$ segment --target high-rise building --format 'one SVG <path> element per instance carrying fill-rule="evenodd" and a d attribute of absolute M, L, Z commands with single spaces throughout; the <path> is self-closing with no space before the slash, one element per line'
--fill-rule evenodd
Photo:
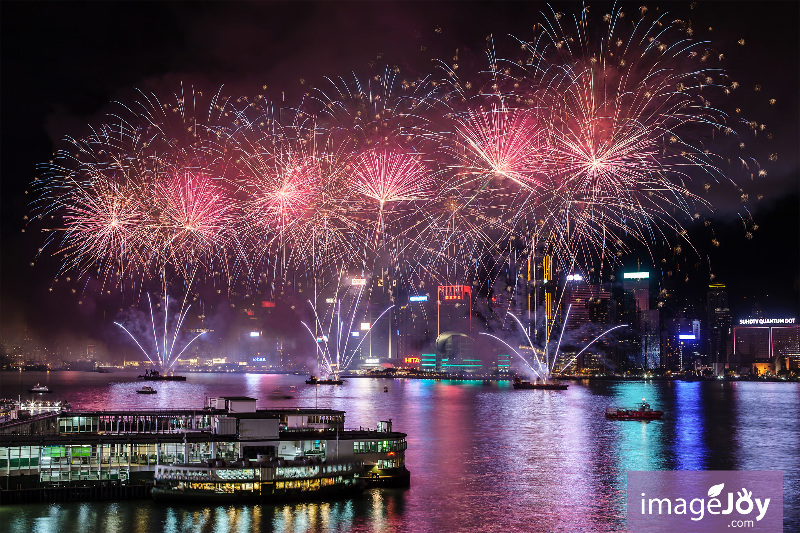
<path fill-rule="evenodd" d="M 651 370 L 662 367 L 661 354 L 662 349 L 660 339 L 660 314 L 658 309 L 649 309 L 638 312 L 639 328 L 641 335 L 641 344 L 642 364 L 643 368 Z"/>
<path fill-rule="evenodd" d="M 739 320 L 737 325 L 732 328 L 733 344 L 733 352 L 731 358 L 731 366 L 733 370 L 740 372 L 749 371 L 755 363 L 769 361 L 776 367 L 793 368 L 800 362 L 800 328 L 797 324 L 796 318 L 748 318 Z"/>
<path fill-rule="evenodd" d="M 472 294 L 471 287 L 466 285 L 447 285 L 438 287 L 437 296 L 437 336 L 448 331 L 470 334 L 472 329 L 472 322 L 471 318 L 472 312 Z"/>
<path fill-rule="evenodd" d="M 702 341 L 700 333 L 700 320 L 683 317 L 678 317 L 665 320 L 663 331 L 664 337 L 662 344 L 663 366 L 671 370 L 682 371 L 688 369 L 698 369 L 703 363 L 700 352 Z"/>
<path fill-rule="evenodd" d="M 435 302 L 428 294 L 404 293 L 396 298 L 394 313 L 396 320 L 398 335 L 397 352 L 399 361 L 403 361 L 408 358 L 419 358 L 422 353 L 430 351 L 433 345 L 434 339 L 431 329 L 436 319 L 435 315 L 436 311 Z"/>
<path fill-rule="evenodd" d="M 772 329 L 772 338 L 773 356 L 776 360 L 776 370 L 787 370 L 797 372 L 800 368 L 800 326 L 788 326 L 786 327 L 776 327 Z"/>
<path fill-rule="evenodd" d="M 572 347 L 576 353 L 591 342 L 598 333 L 595 328 L 587 327 L 590 323 L 606 323 L 608 305 L 611 295 L 599 285 L 585 282 L 579 274 L 567 275 L 564 291 L 564 312 L 565 316 L 564 327 Z M 588 369 L 600 371 L 610 366 L 616 366 L 607 360 L 607 355 L 591 348 L 573 362 L 577 369 Z M 556 365 L 562 368 L 574 358 L 574 354 L 569 351 L 559 355 Z M 569 309 L 569 316 L 565 315 Z"/>
<path fill-rule="evenodd" d="M 623 285 L 626 305 L 623 311 L 623 320 L 632 326 L 633 331 L 638 332 L 638 354 L 633 364 L 639 368 L 653 369 L 662 366 L 661 353 L 660 316 L 658 308 L 652 309 L 650 305 L 651 295 L 650 272 L 625 272 L 623 276 Z"/>
<path fill-rule="evenodd" d="M 389 271 L 384 271 L 367 281 L 370 290 L 361 298 L 369 298 L 366 303 L 362 322 L 371 325 L 362 331 L 359 323 L 359 335 L 369 335 L 361 345 L 360 352 L 362 364 L 376 365 L 376 360 L 396 364 L 398 360 L 398 350 L 397 346 L 399 338 L 398 318 L 395 307 L 384 313 L 392 304 L 393 295 L 398 283 L 397 277 L 389 275 Z"/>
<path fill-rule="evenodd" d="M 435 344 L 435 349 L 437 357 L 437 367 L 449 372 L 462 372 L 473 371 L 481 367 L 480 362 L 475 360 L 474 351 L 474 342 L 471 336 L 472 328 L 472 292 L 470 286 L 462 285 L 438 286 L 437 297 L 437 336 Z"/>
<path fill-rule="evenodd" d="M 557 303 L 556 298 L 557 282 L 554 278 L 553 271 L 553 257 L 548 254 L 543 257 L 543 271 L 544 293 L 546 325 L 546 329 L 550 329 L 554 326 L 556 315 L 556 309 Z"/>
<path fill-rule="evenodd" d="M 706 352 L 715 375 L 723 375 L 730 362 L 730 353 L 728 348 L 731 330 L 731 319 L 726 288 L 724 284 L 712 284 L 708 286 L 707 301 L 707 317 Z"/>
<path fill-rule="evenodd" d="M 632 295 L 635 307 L 635 312 L 650 310 L 650 272 L 627 272 L 623 274 L 623 284 L 625 292 Z"/>

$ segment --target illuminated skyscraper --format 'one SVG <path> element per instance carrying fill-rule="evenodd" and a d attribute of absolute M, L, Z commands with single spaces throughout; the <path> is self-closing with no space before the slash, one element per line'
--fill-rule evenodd
<path fill-rule="evenodd" d="M 471 313 L 472 315 L 471 287 L 464 285 L 447 285 L 438 287 L 437 296 L 437 335 L 447 331 L 451 331 L 470 334 L 472 327 Z"/>
<path fill-rule="evenodd" d="M 557 284 L 553 276 L 552 256 L 548 254 L 543 257 L 543 278 L 545 290 L 545 312 L 547 328 L 551 328 L 555 317 L 555 295 Z"/>
<path fill-rule="evenodd" d="M 650 272 L 625 272 L 623 276 L 623 286 L 627 299 L 631 304 L 625 313 L 625 320 L 639 331 L 640 337 L 640 355 L 636 365 L 643 368 L 652 369 L 662 366 L 661 357 L 660 318 L 659 309 L 650 309 Z"/>
<path fill-rule="evenodd" d="M 762 361 L 774 362 L 775 368 L 796 368 L 800 360 L 800 328 L 797 324 L 796 318 L 749 318 L 739 320 L 737 325 L 732 328 L 733 346 L 733 353 L 731 359 L 731 366 L 734 371 L 741 371 L 751 368 L 753 364 Z"/>
<path fill-rule="evenodd" d="M 435 344 L 435 349 L 437 360 L 437 367 L 450 372 L 459 373 L 479 370 L 481 365 L 474 355 L 474 340 L 471 336 L 472 324 L 472 294 L 471 287 L 464 285 L 438 286 L 437 297 L 437 336 Z"/>
<path fill-rule="evenodd" d="M 722 375 L 730 363 L 729 351 L 728 347 L 731 329 L 731 319 L 726 288 L 724 284 L 710 284 L 707 296 L 707 320 L 706 349 L 710 364 L 714 370 L 715 375 Z"/>

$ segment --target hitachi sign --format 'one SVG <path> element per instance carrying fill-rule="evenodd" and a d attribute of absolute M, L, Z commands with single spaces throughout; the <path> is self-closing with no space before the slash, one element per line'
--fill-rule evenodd
<path fill-rule="evenodd" d="M 786 324 L 796 324 L 796 318 L 752 318 L 748 319 L 740 319 L 739 322 L 740 325 L 763 325 Z"/>

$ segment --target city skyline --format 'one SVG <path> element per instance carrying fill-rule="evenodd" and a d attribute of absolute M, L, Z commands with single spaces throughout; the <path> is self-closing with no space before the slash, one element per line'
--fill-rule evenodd
<path fill-rule="evenodd" d="M 25 324 L 36 337 L 101 336 L 119 316 L 119 302 L 93 287 L 61 282 L 52 294 L 48 291 L 58 273 L 57 259 L 35 256 L 44 242 L 22 218 L 30 215 L 26 190 L 36 176 L 36 164 L 43 163 L 65 135 L 81 135 L 87 124 L 96 125 L 113 99 L 129 100 L 134 87 L 171 94 L 180 82 L 202 84 L 206 91 L 223 85 L 234 94 L 270 85 L 272 99 L 292 99 L 326 75 L 344 75 L 353 70 L 363 77 L 381 70 L 384 63 L 425 71 L 432 56 L 448 60 L 453 47 L 467 47 L 479 52 L 483 35 L 495 34 L 499 43 L 503 23 L 476 23 L 474 15 L 511 11 L 509 4 L 493 9 L 481 4 L 457 11 L 439 3 L 424 17 L 406 4 L 393 4 L 356 10 L 350 5 L 334 11 L 337 17 L 377 22 L 358 38 L 341 44 L 357 49 L 367 41 L 371 46 L 324 65 L 309 50 L 321 49 L 314 30 L 325 25 L 326 8 L 316 5 L 312 22 L 302 30 L 282 35 L 253 58 L 241 53 L 241 43 L 229 36 L 241 21 L 215 3 L 190 15 L 177 5 L 170 5 L 152 40 L 143 44 L 161 52 L 148 55 L 159 58 L 156 65 L 139 64 L 141 70 L 120 67 L 127 61 L 112 62 L 110 52 L 54 31 L 51 41 L 42 38 L 25 48 L 4 45 L 19 36 L 4 30 L 3 153 L 3 230 L 2 309 L 4 330 Z M 797 84 L 796 50 L 782 45 L 784 34 L 766 26 L 741 27 L 741 15 L 778 19 L 771 13 L 749 10 L 739 5 L 710 14 L 699 7 L 697 19 L 714 23 L 714 32 L 706 37 L 731 48 L 742 63 L 726 67 L 731 75 L 762 86 L 754 115 L 775 131 L 777 162 L 769 167 L 769 174 L 748 193 L 764 197 L 752 205 L 753 221 L 760 227 L 747 238 L 728 199 L 717 201 L 712 234 L 700 224 L 687 226 L 697 250 L 684 250 L 673 264 L 652 265 L 652 271 L 690 277 L 680 288 L 689 295 L 713 281 L 725 283 L 731 294 L 731 306 L 740 314 L 757 298 L 765 313 L 796 314 L 798 289 L 797 190 L 797 120 L 778 121 L 781 116 L 797 117 L 797 101 L 790 96 Z M 121 13 L 149 21 L 152 7 L 73 6 L 70 15 L 62 21 L 106 31 L 110 20 Z M 418 38 L 421 46 L 389 47 L 390 40 L 381 35 L 379 23 L 389 10 Z M 73 39 L 77 55 L 74 66 L 60 68 L 49 47 L 51 42 Z M 222 321 L 239 311 L 223 310 L 227 301 L 210 296 L 206 301 Z M 259 59 L 270 58 L 282 46 L 292 57 L 266 69 Z M 26 14 L 26 6 L 4 6 L 4 22 Z M 640 261 L 644 270 L 649 257 L 645 251 L 622 258 L 624 264 Z M 88 94 L 82 84 L 101 74 L 105 82 Z M 128 58 L 142 57 L 141 51 L 129 42 L 120 52 Z M 212 51 L 216 60 L 212 69 L 205 69 L 200 53 Z M 219 44 L 217 48 L 199 41 L 200 27 Z M 294 8 L 282 5 L 271 12 L 291 19 Z M 503 18 L 507 34 L 521 32 L 519 24 Z M 262 30 L 251 27 L 245 38 L 266 37 Z M 8 80 L 32 73 L 37 75 L 18 85 Z M 13 136 L 10 123 L 20 123 L 23 136 Z M 545 5 L 534 5 L 527 14 L 532 20 Z M 769 6 L 796 15 L 791 6 L 777 4 Z M 564 3 L 557 7 L 574 14 L 576 4 Z M 173 21 L 180 21 L 178 34 L 169 34 Z M 222 13 L 230 15 L 209 26 L 209 21 Z M 246 6 L 260 15 L 266 6 Z M 777 250 L 773 265 L 764 260 Z M 246 299 L 233 297 L 231 303 L 244 304 Z M 775 106 L 767 105 L 768 95 L 776 98 Z M 785 52 L 773 57 L 769 52 L 777 48 Z M 227 46 L 240 52 L 226 56 Z M 747 41 L 737 49 L 734 45 L 740 38 Z M 35 110 L 34 100 L 43 106 L 43 111 Z M 456 22 L 448 27 L 447 18 L 454 17 Z M 22 122 L 21 112 L 31 119 Z M 123 308 L 136 307 L 127 301 Z"/>

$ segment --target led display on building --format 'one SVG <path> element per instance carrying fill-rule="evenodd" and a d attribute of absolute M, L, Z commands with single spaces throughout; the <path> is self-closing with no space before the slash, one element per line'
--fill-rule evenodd
<path fill-rule="evenodd" d="M 623 273 L 623 278 L 626 279 L 648 279 L 649 277 L 649 272 L 630 272 L 628 273 Z"/>

